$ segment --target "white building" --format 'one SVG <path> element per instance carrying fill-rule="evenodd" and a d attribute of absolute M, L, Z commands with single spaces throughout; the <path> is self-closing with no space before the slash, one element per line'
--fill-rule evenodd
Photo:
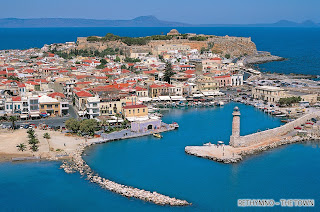
<path fill-rule="evenodd" d="M 86 108 L 87 112 L 87 116 L 88 115 L 90 119 L 92 119 L 100 115 L 99 105 L 100 101 L 100 98 L 96 96 L 94 97 L 89 97 L 87 100 Z"/>
<path fill-rule="evenodd" d="M 231 75 L 231 85 L 232 87 L 236 86 L 240 86 L 243 85 L 243 76 L 242 74 L 238 74 L 236 75 Z"/>

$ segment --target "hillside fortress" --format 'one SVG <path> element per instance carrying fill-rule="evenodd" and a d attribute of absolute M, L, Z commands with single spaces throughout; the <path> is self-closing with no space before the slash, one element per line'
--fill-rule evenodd
<path fill-rule="evenodd" d="M 176 50 L 181 51 L 186 50 L 197 49 L 198 51 L 205 50 L 210 50 L 214 53 L 223 55 L 228 55 L 236 57 L 247 55 L 257 55 L 257 49 L 255 43 L 251 41 L 251 37 L 231 37 L 227 35 L 223 36 L 205 35 L 201 34 L 199 35 L 190 33 L 181 35 L 177 30 L 172 30 L 165 36 L 171 36 L 167 39 L 152 39 L 148 40 L 145 44 L 141 45 L 128 45 L 120 40 L 114 40 L 112 41 L 108 40 L 88 41 L 88 37 L 78 37 L 77 42 L 77 50 L 83 50 L 85 49 L 95 51 L 95 50 L 102 51 L 108 48 L 117 48 L 123 51 L 125 55 L 129 57 L 131 54 L 138 53 L 151 53 L 154 55 L 158 55 L 163 51 Z M 100 38 L 100 37 L 94 36 Z"/>

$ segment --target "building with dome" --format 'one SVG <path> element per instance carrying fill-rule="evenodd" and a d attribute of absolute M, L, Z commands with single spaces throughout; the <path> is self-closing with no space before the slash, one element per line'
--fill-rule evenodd
<path fill-rule="evenodd" d="M 176 29 L 172 29 L 169 33 L 167 33 L 168 36 L 175 35 L 180 35 L 180 34 Z"/>

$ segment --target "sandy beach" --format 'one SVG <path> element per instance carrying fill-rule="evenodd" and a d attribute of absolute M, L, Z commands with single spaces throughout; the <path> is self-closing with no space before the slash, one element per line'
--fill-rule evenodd
<path fill-rule="evenodd" d="M 55 160 L 66 157 L 63 155 L 67 155 L 74 151 L 80 144 L 85 142 L 84 138 L 82 138 L 75 136 L 66 136 L 62 133 L 57 131 L 41 130 L 35 129 L 35 132 L 39 141 L 39 150 L 36 152 L 32 152 L 28 143 L 28 135 L 26 129 L 20 129 L 13 131 L 5 129 L 0 129 L 0 162 L 6 161 L 10 161 L 16 157 L 25 157 L 40 156 L 42 159 Z M 25 151 L 18 151 L 17 144 L 24 143 L 27 147 Z M 47 132 L 51 135 L 51 139 L 47 139 L 43 138 L 43 134 Z"/>

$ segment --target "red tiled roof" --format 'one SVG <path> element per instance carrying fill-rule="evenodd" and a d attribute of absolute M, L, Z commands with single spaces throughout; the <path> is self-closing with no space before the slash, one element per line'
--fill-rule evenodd
<path fill-rule="evenodd" d="M 220 76 L 216 76 L 213 78 L 227 78 L 231 76 L 229 75 L 224 75 Z"/>
<path fill-rule="evenodd" d="M 137 91 L 146 91 L 147 89 L 142 87 L 136 86 L 135 89 Z"/>
<path fill-rule="evenodd" d="M 63 93 L 57 92 L 53 92 L 55 93 L 48 94 L 47 96 L 54 98 L 58 96 L 62 97 L 60 98 L 65 98 L 65 95 Z"/>
<path fill-rule="evenodd" d="M 79 97 L 92 97 L 93 95 L 86 91 L 78 91 L 80 92 L 76 92 L 76 95 Z"/>
<path fill-rule="evenodd" d="M 195 72 L 195 70 L 187 70 L 183 72 L 186 74 L 194 74 Z"/>
<path fill-rule="evenodd" d="M 21 97 L 19 96 L 15 96 L 17 97 L 12 97 L 12 101 L 21 101 Z"/>
<path fill-rule="evenodd" d="M 154 88 L 167 87 L 174 87 L 174 86 L 167 83 L 165 84 L 158 85 L 156 84 L 150 85 L 150 88 Z"/>

